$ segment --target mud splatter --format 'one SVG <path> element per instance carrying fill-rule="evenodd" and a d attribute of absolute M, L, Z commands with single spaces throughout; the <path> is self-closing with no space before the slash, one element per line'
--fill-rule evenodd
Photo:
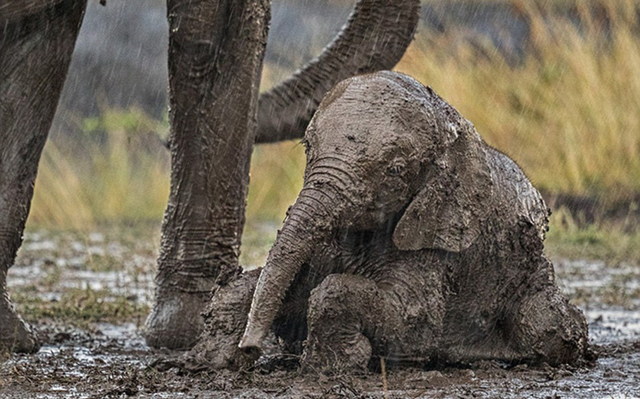
<path fill-rule="evenodd" d="M 477 364 L 472 368 L 450 368 L 439 370 L 393 369 L 387 371 L 387 392 L 383 391 L 383 379 L 380 373 L 372 372 L 362 376 L 303 376 L 292 370 L 296 359 L 276 358 L 264 359 L 260 368 L 239 373 L 229 372 L 186 374 L 169 362 L 164 362 L 164 368 L 158 366 L 157 359 L 172 359 L 177 353 L 152 350 L 145 345 L 139 330 L 140 323 L 135 316 L 122 316 L 109 322 L 89 321 L 59 315 L 56 319 L 38 320 L 35 325 L 43 342 L 43 348 L 35 355 L 11 355 L 0 367 L 0 398 L 188 398 L 205 397 L 228 398 L 424 398 L 430 397 L 579 398 L 638 398 L 637 382 L 640 378 L 640 298 L 637 287 L 640 276 L 640 266 L 630 264 L 612 268 L 601 262 L 554 259 L 558 282 L 563 291 L 584 310 L 588 320 L 591 340 L 602 355 L 593 367 L 507 367 L 501 363 L 487 362 Z M 16 265 L 9 273 L 10 292 L 18 299 L 32 294 L 45 302 L 56 302 L 69 287 L 100 287 L 113 291 L 112 296 L 131 295 L 129 302 L 146 306 L 153 293 L 152 279 L 156 253 L 153 234 L 137 235 L 137 239 L 129 239 L 120 235 L 104 234 L 100 240 L 91 240 L 76 235 L 41 232 L 28 235 Z M 101 247 L 111 258 L 103 263 L 90 260 L 99 251 Z M 57 279 L 50 277 L 52 267 L 61 276 Z M 621 292 L 620 301 L 613 300 L 612 292 Z M 82 308 L 82 303 L 68 305 Z"/>

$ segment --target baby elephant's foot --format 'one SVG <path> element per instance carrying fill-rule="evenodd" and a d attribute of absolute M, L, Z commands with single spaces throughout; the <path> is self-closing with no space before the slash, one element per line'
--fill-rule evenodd
<path fill-rule="evenodd" d="M 31 353 L 35 352 L 40 348 L 34 333 L 24 321 L 17 314 L 6 296 L 0 296 L 0 352 L 22 352 Z"/>
<path fill-rule="evenodd" d="M 312 292 L 309 301 L 308 326 L 308 336 L 302 358 L 302 368 L 307 371 L 321 371 L 326 373 L 343 372 L 360 372 L 365 371 L 372 354 L 372 346 L 369 339 L 364 335 L 369 331 L 371 313 L 377 313 L 370 304 L 383 302 L 379 297 L 379 290 L 373 281 L 359 276 L 336 274 L 329 276 L 316 288 Z M 385 318 L 379 314 L 374 316 Z"/>
<path fill-rule="evenodd" d="M 342 373 L 346 372 L 353 373 L 358 373 L 365 372 L 372 353 L 372 349 L 369 341 L 362 333 L 346 334 L 336 331 L 336 334 L 332 336 L 325 336 L 320 340 L 318 336 L 311 337 L 307 340 L 301 361 L 302 370 L 306 372 L 322 372 L 327 374 Z"/>
<path fill-rule="evenodd" d="M 579 309 L 569 303 L 566 298 L 554 288 L 537 292 L 525 298 L 518 308 L 515 319 L 515 330 L 520 342 L 520 346 L 525 356 L 539 362 L 546 362 L 553 365 L 565 363 L 573 363 L 578 360 L 585 357 L 588 341 L 587 322 Z"/>
<path fill-rule="evenodd" d="M 186 354 L 186 364 L 188 368 L 197 369 L 238 369 L 250 367 L 258 357 L 260 353 L 245 353 L 238 347 L 247 319 L 253 293 L 259 274 L 259 270 L 240 274 L 235 280 L 224 286 L 218 287 L 214 293 L 211 301 L 203 314 L 204 324 L 204 330 L 200 337 L 198 342 L 191 351 Z"/>

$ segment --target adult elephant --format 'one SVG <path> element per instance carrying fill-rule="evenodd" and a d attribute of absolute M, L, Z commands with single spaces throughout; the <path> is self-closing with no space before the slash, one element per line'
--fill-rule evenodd
<path fill-rule="evenodd" d="M 171 149 L 172 164 L 170 197 L 164 220 L 161 251 L 158 264 L 156 303 L 146 325 L 146 342 L 155 347 L 188 348 L 195 342 L 203 326 L 200 314 L 215 282 L 224 285 L 238 269 L 238 256 L 243 224 L 250 155 L 254 142 L 272 142 L 301 136 L 323 95 L 337 82 L 351 75 L 392 67 L 401 57 L 413 36 L 418 19 L 420 0 L 359 0 L 346 26 L 320 56 L 272 90 L 262 95 L 258 92 L 270 15 L 270 2 L 266 0 L 168 0 Z M 29 351 L 38 348 L 35 340 L 10 303 L 6 290 L 6 275 L 20 245 L 32 195 L 37 166 L 58 99 L 86 2 L 71 0 L 6 0 L 0 6 L 0 138 L 0 348 Z"/>
<path fill-rule="evenodd" d="M 16 313 L 9 299 L 6 287 L 6 276 L 22 240 L 22 235 L 29 210 L 39 159 L 55 112 L 85 8 L 84 1 L 6 0 L 0 3 L 0 77 L 0 350 L 31 351 L 38 349 L 37 341 L 29 328 Z"/>
<path fill-rule="evenodd" d="M 386 71 L 347 79 L 326 95 L 305 134 L 307 158 L 304 185 L 295 204 L 291 208 L 257 282 L 254 274 L 243 275 L 234 286 L 217 292 L 208 324 L 227 327 L 239 339 L 241 320 L 226 317 L 233 307 L 247 310 L 251 288 L 256 287 L 240 349 L 258 354 L 268 333 L 272 330 L 293 348 L 304 341 L 303 365 L 315 369 L 363 369 L 373 355 L 399 361 L 463 363 L 489 359 L 517 362 L 571 363 L 583 357 L 587 344 L 587 326 L 583 314 L 560 293 L 554 281 L 553 267 L 542 252 L 548 220 L 548 209 L 539 193 L 510 158 L 484 143 L 472 125 L 431 90 L 407 76 Z M 212 348 L 203 347 L 212 362 L 222 366 L 233 358 L 224 358 Z"/>

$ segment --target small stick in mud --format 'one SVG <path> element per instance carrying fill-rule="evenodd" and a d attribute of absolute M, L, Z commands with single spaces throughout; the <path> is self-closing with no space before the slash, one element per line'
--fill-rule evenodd
<path fill-rule="evenodd" d="M 388 395 L 388 382 L 386 370 L 386 362 L 384 357 L 380 357 L 381 377 L 382 377 L 383 387 L 383 398 L 386 399 L 388 398 L 387 393 Z"/>

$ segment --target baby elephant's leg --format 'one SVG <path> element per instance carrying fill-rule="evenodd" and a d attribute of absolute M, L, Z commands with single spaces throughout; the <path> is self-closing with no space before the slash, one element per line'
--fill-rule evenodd
<path fill-rule="evenodd" d="M 244 354 L 238 347 L 239 342 L 245 327 L 253 293 L 260 273 L 259 269 L 240 274 L 227 285 L 218 287 L 214 291 L 213 296 L 203 315 L 205 327 L 196 346 L 191 350 L 187 357 L 190 367 L 197 368 L 228 368 L 235 369 L 251 365 L 255 359 Z"/>
<path fill-rule="evenodd" d="M 413 303 L 406 303 L 400 298 L 411 299 L 402 293 L 403 289 L 398 285 L 378 283 L 362 276 L 342 274 L 331 274 L 313 291 L 309 301 L 308 326 L 309 330 L 302 361 L 302 366 L 308 370 L 314 369 L 323 371 L 342 370 L 356 371 L 365 369 L 372 355 L 400 357 L 415 353 L 416 347 L 424 347 L 435 344 L 433 332 L 423 333 L 432 325 L 425 314 L 434 310 L 421 306 L 415 308 Z M 423 303 L 420 299 L 413 296 L 414 302 Z"/>
<path fill-rule="evenodd" d="M 323 282 L 312 291 L 309 301 L 308 320 L 308 335 L 302 360 L 305 369 L 318 369 L 323 371 L 348 369 L 352 370 L 365 369 L 372 354 L 371 344 L 365 332 L 372 329 L 376 321 L 375 318 L 381 319 L 392 318 L 388 321 L 394 323 L 395 316 L 380 290 L 372 280 L 361 276 L 342 274 L 332 274 L 325 278 Z"/>
<path fill-rule="evenodd" d="M 587 348 L 587 326 L 585 318 L 579 309 L 569 303 L 565 297 L 558 291 L 557 287 L 549 285 L 541 289 L 533 290 L 522 298 L 512 314 L 512 333 L 515 339 L 516 345 L 520 350 L 524 361 L 528 359 L 538 362 L 546 362 L 554 365 L 564 363 L 571 363 L 583 357 Z"/>

